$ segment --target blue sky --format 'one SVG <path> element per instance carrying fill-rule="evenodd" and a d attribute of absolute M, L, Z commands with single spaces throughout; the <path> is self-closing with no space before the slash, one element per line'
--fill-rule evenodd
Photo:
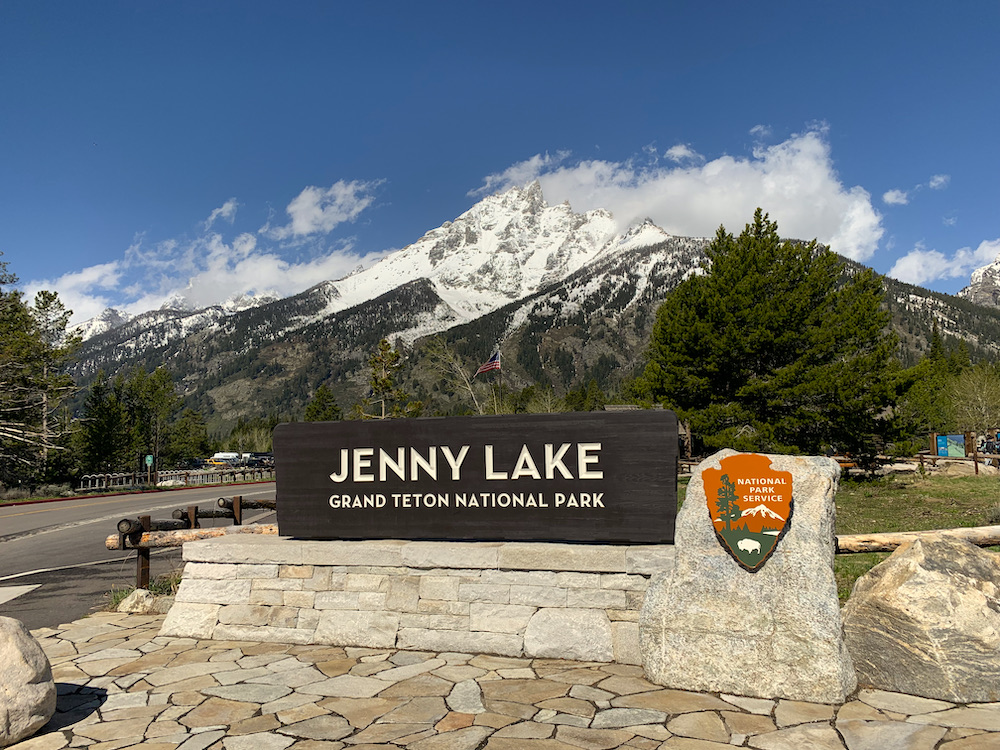
<path fill-rule="evenodd" d="M 759 205 L 771 213 L 783 235 L 829 242 L 833 249 L 910 282 L 954 294 L 1000 253 L 999 2 L 585 2 L 426 3 L 250 2 L 51 2 L 47 0 L 0 0 L 0 251 L 26 292 L 55 288 L 82 321 L 111 305 L 137 314 L 177 294 L 204 305 L 241 292 L 291 294 L 404 246 L 494 191 L 539 178 L 549 204 L 569 200 L 575 210 L 610 208 L 623 227 L 647 216 L 677 235 L 711 235 L 720 223 L 737 233 Z"/>

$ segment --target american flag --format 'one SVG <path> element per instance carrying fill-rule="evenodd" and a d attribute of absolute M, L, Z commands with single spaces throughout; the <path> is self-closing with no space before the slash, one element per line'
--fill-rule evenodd
<path fill-rule="evenodd" d="M 500 353 L 498 349 L 488 360 L 478 368 L 474 376 L 493 370 L 501 370 Z"/>

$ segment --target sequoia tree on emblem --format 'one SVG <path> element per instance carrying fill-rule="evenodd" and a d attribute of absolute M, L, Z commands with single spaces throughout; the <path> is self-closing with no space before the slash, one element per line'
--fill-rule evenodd
<path fill-rule="evenodd" d="M 792 482 L 791 472 L 771 470 L 771 460 L 767 456 L 756 454 L 738 454 L 721 459 L 720 469 L 707 469 L 702 472 L 709 515 L 717 538 L 722 546 L 743 569 L 755 573 L 772 554 L 789 527 L 793 511 Z"/>

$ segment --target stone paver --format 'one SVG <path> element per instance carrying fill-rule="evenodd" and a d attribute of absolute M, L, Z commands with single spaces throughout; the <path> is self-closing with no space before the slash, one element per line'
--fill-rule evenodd
<path fill-rule="evenodd" d="M 56 716 L 35 736 L 11 747 L 20 750 L 59 750 L 82 747 L 100 750 L 141 747 L 145 750 L 468 750 L 712 750 L 737 747 L 777 750 L 978 750 L 1000 748 L 1000 703 L 962 705 L 863 688 L 842 706 L 662 689 L 644 679 L 641 668 L 629 665 L 418 651 L 158 637 L 162 617 L 101 613 L 78 622 L 34 632 L 53 665 L 58 695 Z"/>

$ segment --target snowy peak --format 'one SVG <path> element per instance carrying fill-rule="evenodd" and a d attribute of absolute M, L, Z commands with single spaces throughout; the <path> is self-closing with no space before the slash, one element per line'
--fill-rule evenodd
<path fill-rule="evenodd" d="M 470 320 L 537 291 L 548 284 L 558 282 L 598 257 L 615 237 L 616 226 L 610 211 L 596 210 L 581 214 L 574 213 L 567 202 L 553 207 L 546 204 L 539 184 L 535 182 L 523 188 L 515 188 L 485 198 L 454 220 L 426 233 L 422 238 L 364 270 L 334 283 L 342 295 L 328 312 L 345 309 L 418 278 L 429 278 L 441 297 L 464 320 Z"/>
<path fill-rule="evenodd" d="M 1000 307 L 1000 253 L 992 263 L 975 270 L 971 275 L 970 285 L 961 290 L 958 295 L 974 303 L 992 307 Z"/>
<path fill-rule="evenodd" d="M 281 322 L 270 329 L 269 335 L 275 337 L 371 301 L 419 280 L 428 283 L 441 304 L 436 322 L 427 320 L 428 331 L 413 329 L 413 336 L 438 330 L 446 320 L 449 326 L 468 322 L 559 283 L 596 262 L 611 262 L 642 249 L 679 241 L 648 220 L 620 235 L 611 212 L 601 209 L 576 214 L 568 202 L 553 206 L 547 204 L 538 181 L 484 198 L 455 219 L 429 231 L 416 242 L 338 280 L 323 282 L 287 300 L 278 300 L 274 294 L 264 290 L 237 295 L 220 304 L 199 310 L 179 292 L 157 309 L 133 319 L 133 327 L 160 327 L 157 340 L 166 341 L 252 308 L 268 305 Z M 106 326 L 94 329 L 87 337 L 111 330 Z"/>
<path fill-rule="evenodd" d="M 641 224 L 630 227 L 624 234 L 617 238 L 614 244 L 615 249 L 619 251 L 626 251 L 641 247 L 646 247 L 662 243 L 675 237 L 655 224 L 651 219 L 647 217 Z"/>
<path fill-rule="evenodd" d="M 99 335 L 127 323 L 132 318 L 128 314 L 113 308 L 106 308 L 99 316 L 82 322 L 72 328 L 69 333 L 77 335 L 83 340 Z"/>
<path fill-rule="evenodd" d="M 256 307 L 276 301 L 281 298 L 273 289 L 260 292 L 244 293 L 239 293 L 232 296 L 223 302 L 220 306 L 224 312 L 231 314 Z"/>

